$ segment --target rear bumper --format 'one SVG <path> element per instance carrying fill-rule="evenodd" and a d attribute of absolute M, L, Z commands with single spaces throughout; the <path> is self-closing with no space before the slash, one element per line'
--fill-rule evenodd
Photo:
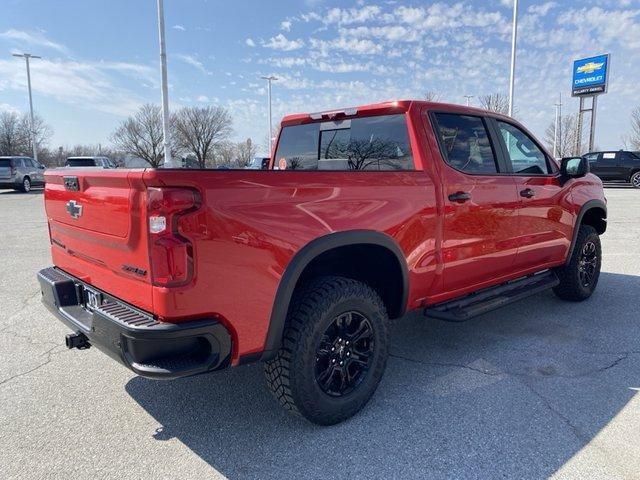
<path fill-rule="evenodd" d="M 56 268 L 51 267 L 41 270 L 38 275 L 44 305 L 60 320 L 75 332 L 83 333 L 91 344 L 143 377 L 158 379 L 172 379 L 225 368 L 230 362 L 232 344 L 230 335 L 224 326 L 215 320 L 202 320 L 176 324 L 161 322 L 149 314 L 109 295 Z M 88 296 L 87 287 L 100 299 L 89 308 L 85 308 Z"/>

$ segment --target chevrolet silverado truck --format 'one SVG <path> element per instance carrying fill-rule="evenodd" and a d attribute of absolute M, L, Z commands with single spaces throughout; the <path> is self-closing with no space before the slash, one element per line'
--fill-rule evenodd
<path fill-rule="evenodd" d="M 606 204 L 600 179 L 590 173 L 586 158 L 566 158 L 559 164 L 530 132 L 512 118 L 470 107 L 415 101 L 396 101 L 352 108 L 284 117 L 267 171 L 150 169 L 114 170 L 62 169 L 46 171 L 45 203 L 54 266 L 38 272 L 44 305 L 73 331 L 65 338 L 68 348 L 96 347 L 143 378 L 171 379 L 264 361 L 268 387 L 285 408 L 318 424 L 329 425 L 346 420 L 364 407 L 381 380 L 389 353 L 387 322 L 419 309 L 428 317 L 460 322 L 550 288 L 563 300 L 583 301 L 596 289 L 601 265 L 600 235 L 606 230 Z"/>

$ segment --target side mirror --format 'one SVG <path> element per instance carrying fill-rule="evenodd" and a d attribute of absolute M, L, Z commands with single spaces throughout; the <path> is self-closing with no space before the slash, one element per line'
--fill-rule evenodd
<path fill-rule="evenodd" d="M 589 164 L 586 158 L 580 157 L 567 157 L 561 159 L 561 175 L 563 179 L 567 180 L 573 178 L 578 178 L 583 177 L 589 173 L 590 169 Z"/>

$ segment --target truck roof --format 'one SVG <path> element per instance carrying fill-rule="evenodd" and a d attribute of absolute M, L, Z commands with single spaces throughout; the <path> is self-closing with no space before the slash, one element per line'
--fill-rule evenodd
<path fill-rule="evenodd" d="M 426 106 L 436 110 L 475 114 L 490 114 L 497 117 L 510 118 L 495 112 L 489 111 L 480 108 L 455 104 L 417 100 L 394 100 L 344 108 L 333 109 L 324 111 L 292 114 L 284 116 L 281 123 L 283 126 L 307 123 L 324 119 L 329 120 L 359 116 L 378 115 L 400 113 L 406 112 L 414 108 L 418 108 Z"/>

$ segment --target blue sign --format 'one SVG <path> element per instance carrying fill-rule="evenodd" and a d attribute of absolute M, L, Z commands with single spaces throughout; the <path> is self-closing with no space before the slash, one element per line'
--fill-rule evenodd
<path fill-rule="evenodd" d="M 572 96 L 593 95 L 601 93 L 606 93 L 608 81 L 608 71 L 610 56 L 608 54 L 586 58 L 574 61 L 573 65 L 572 86 Z"/>

